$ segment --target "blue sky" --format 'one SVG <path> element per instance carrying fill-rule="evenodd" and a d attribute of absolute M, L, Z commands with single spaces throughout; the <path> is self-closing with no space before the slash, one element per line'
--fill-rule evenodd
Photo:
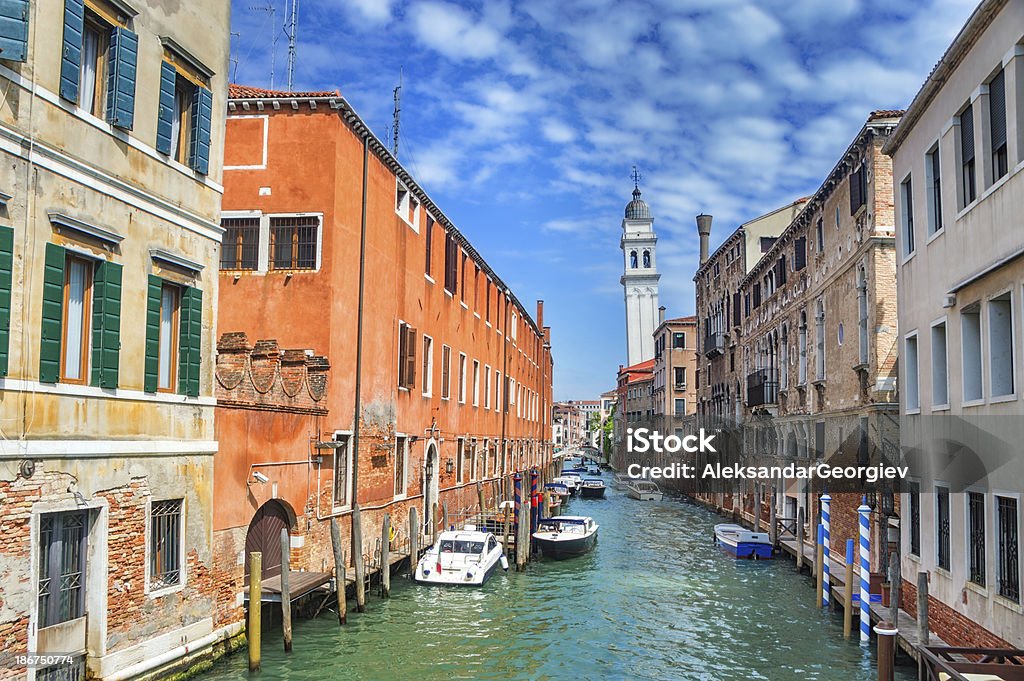
<path fill-rule="evenodd" d="M 873 109 L 905 108 L 976 4 L 971 0 L 880 2 L 861 0 L 708 0 L 629 2 L 622 0 L 532 0 L 525 2 L 458 3 L 434 0 L 302 0 L 299 5 L 299 32 L 294 89 L 339 89 L 381 139 L 391 127 L 392 90 L 404 70 L 399 158 L 530 309 L 537 298 L 546 300 L 545 322 L 553 327 L 556 399 L 591 398 L 614 385 L 615 371 L 625 356 L 619 239 L 623 207 L 630 198 L 632 164 L 641 168 L 641 187 L 655 217 L 662 302 L 671 317 L 694 313 L 692 276 L 698 260 L 694 216 L 702 211 L 714 215 L 712 249 L 740 223 L 815 190 Z M 271 14 L 252 9 L 269 1 L 233 2 L 232 66 L 235 82 L 270 87 Z M 275 87 L 284 87 L 288 40 L 279 33 Z M 280 33 L 287 0 L 271 0 Z"/>

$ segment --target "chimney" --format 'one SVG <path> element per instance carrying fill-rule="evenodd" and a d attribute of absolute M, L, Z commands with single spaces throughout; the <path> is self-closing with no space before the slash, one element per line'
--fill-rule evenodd
<path fill-rule="evenodd" d="M 544 315 L 543 317 L 544 301 L 542 300 L 537 300 L 537 315 L 536 321 L 537 327 L 543 329 L 544 325 Z"/>
<path fill-rule="evenodd" d="M 699 234 L 700 242 L 700 264 L 702 265 L 708 260 L 709 254 L 709 239 L 711 231 L 712 215 L 706 215 L 702 213 L 696 217 L 697 226 L 697 230 Z"/>
<path fill-rule="evenodd" d="M 659 325 L 665 323 L 666 311 L 666 306 L 659 306 Z"/>

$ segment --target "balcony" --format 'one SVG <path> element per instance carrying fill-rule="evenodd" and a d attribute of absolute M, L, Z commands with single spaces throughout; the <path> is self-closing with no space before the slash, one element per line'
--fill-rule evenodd
<path fill-rule="evenodd" d="M 747 377 L 747 406 L 751 408 L 759 406 L 776 404 L 778 397 L 778 377 L 777 370 L 765 368 L 752 372 Z"/>
<path fill-rule="evenodd" d="M 723 333 L 719 332 L 710 332 L 705 334 L 703 348 L 705 356 L 709 358 L 724 354 L 725 344 L 725 337 Z"/>

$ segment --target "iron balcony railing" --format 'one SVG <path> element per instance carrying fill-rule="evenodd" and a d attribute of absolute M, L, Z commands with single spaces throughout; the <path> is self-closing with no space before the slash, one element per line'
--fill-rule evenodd
<path fill-rule="evenodd" d="M 778 375 L 776 369 L 762 368 L 747 375 L 747 407 L 777 404 L 778 388 Z"/>

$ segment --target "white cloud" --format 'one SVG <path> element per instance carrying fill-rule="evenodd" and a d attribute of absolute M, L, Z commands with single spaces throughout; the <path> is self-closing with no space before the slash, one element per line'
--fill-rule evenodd
<path fill-rule="evenodd" d="M 503 38 L 501 34 L 492 26 L 479 19 L 457 5 L 444 2 L 422 2 L 412 6 L 409 11 L 418 38 L 422 43 L 452 59 L 484 59 L 496 56 L 501 48 Z"/>
<path fill-rule="evenodd" d="M 383 24 L 389 21 L 392 15 L 392 8 L 393 0 L 346 0 L 348 5 L 353 9 L 364 19 L 374 24 Z"/>
<path fill-rule="evenodd" d="M 550 141 L 557 144 L 565 144 L 574 141 L 576 137 L 576 132 L 570 127 L 561 121 L 553 118 L 548 118 L 541 123 L 541 131 L 545 138 Z"/>

